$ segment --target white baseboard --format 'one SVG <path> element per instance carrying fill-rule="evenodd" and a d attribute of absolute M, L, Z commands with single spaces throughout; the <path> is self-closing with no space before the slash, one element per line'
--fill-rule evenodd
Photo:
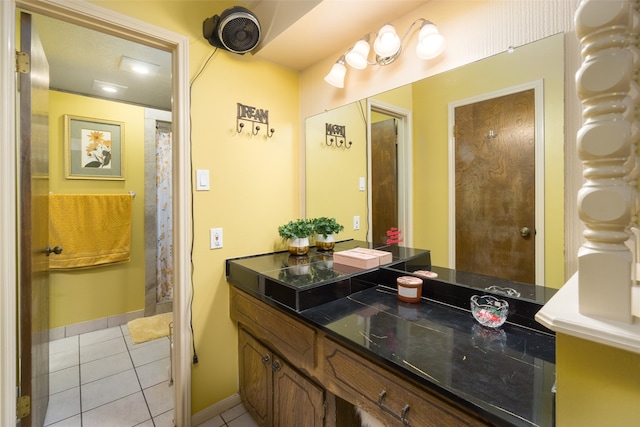
<path fill-rule="evenodd" d="M 51 329 L 49 331 L 49 337 L 50 341 L 94 331 L 122 325 L 127 323 L 131 320 L 144 316 L 144 309 L 135 311 L 83 322 Z"/>
<path fill-rule="evenodd" d="M 228 410 L 241 403 L 240 395 L 236 393 L 233 395 L 208 407 L 203 410 L 196 413 L 192 415 L 192 426 L 197 426 L 219 415 Z"/>

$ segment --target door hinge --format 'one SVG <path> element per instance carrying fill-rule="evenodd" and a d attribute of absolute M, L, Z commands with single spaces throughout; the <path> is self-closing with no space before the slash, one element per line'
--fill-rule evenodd
<path fill-rule="evenodd" d="M 30 59 L 28 54 L 26 53 L 17 51 L 16 54 L 16 72 L 26 74 L 30 72 Z"/>
<path fill-rule="evenodd" d="M 19 396 L 17 400 L 17 417 L 20 419 L 27 417 L 30 413 L 30 396 Z"/>

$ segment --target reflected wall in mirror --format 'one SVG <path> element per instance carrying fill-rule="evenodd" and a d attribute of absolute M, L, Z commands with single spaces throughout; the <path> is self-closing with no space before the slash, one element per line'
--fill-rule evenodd
<path fill-rule="evenodd" d="M 505 52 L 382 94 L 371 98 L 388 104 L 392 103 L 412 110 L 410 148 L 412 157 L 409 202 L 412 219 L 412 246 L 431 250 L 432 264 L 447 267 L 453 267 L 449 254 L 449 142 L 448 105 L 457 101 L 536 81 L 542 79 L 544 90 L 544 200 L 538 203 L 543 205 L 545 233 L 536 244 L 544 244 L 544 278 L 536 278 L 537 283 L 558 289 L 564 282 L 564 40 L 564 34 L 558 34 L 518 48 L 511 52 Z M 351 225 L 353 215 L 360 215 L 362 228 L 370 226 L 364 219 L 369 217 L 369 198 L 358 187 L 358 179 L 368 172 L 368 152 L 365 145 L 370 126 L 364 119 L 367 115 L 365 100 L 306 119 L 306 200 L 307 216 L 334 216 L 345 223 L 345 231 L 341 238 L 365 238 L 365 230 L 353 231 Z M 348 123 L 347 134 L 354 134 L 352 150 L 337 150 L 321 145 L 323 128 L 318 124 L 333 121 Z M 328 156 L 335 162 L 330 166 L 321 166 Z"/>
<path fill-rule="evenodd" d="M 310 118 L 306 120 L 306 170 L 307 178 L 307 193 L 314 196 L 306 198 L 307 217 L 333 217 L 346 228 L 336 237 L 341 240 L 350 238 L 365 241 L 368 227 L 367 216 L 367 192 L 360 189 L 360 178 L 366 182 L 367 174 L 367 146 L 366 101 L 359 101 Z M 340 146 L 328 145 L 326 135 L 326 124 L 344 126 L 346 143 Z M 359 230 L 354 230 L 354 216 L 358 216 L 360 220 Z"/>

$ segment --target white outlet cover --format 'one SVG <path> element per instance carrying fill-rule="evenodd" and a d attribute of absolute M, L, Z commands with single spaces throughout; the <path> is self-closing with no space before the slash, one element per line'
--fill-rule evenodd
<path fill-rule="evenodd" d="M 222 228 L 212 228 L 210 231 L 210 248 L 213 249 L 218 249 L 223 247 L 223 232 Z"/>

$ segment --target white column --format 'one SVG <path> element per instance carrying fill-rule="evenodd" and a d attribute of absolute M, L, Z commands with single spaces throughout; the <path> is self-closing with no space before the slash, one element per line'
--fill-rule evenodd
<path fill-rule="evenodd" d="M 578 194 L 578 207 L 580 218 L 585 224 L 585 242 L 578 252 L 579 286 L 579 310 L 581 314 L 632 323 L 632 291 L 635 262 L 626 242 L 629 238 L 630 227 L 636 208 L 635 157 L 636 139 L 638 134 L 636 117 L 637 87 L 632 81 L 636 75 L 638 57 L 628 45 L 638 43 L 634 27 L 635 2 L 620 1 L 583 0 L 575 14 L 576 32 L 582 47 L 583 63 L 576 76 L 577 93 L 582 102 L 584 123 L 578 134 L 578 153 L 584 165 L 585 182 Z"/>

